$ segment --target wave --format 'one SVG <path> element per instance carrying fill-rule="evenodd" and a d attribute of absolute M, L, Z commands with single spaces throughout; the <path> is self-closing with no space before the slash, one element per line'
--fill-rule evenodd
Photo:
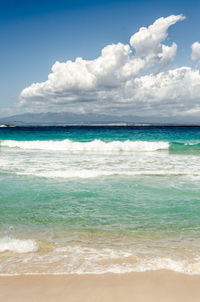
<path fill-rule="evenodd" d="M 121 141 L 103 142 L 105 141 L 95 139 L 95 140 L 88 142 L 77 142 L 67 139 L 60 141 L 52 141 L 54 140 L 46 141 L 21 141 L 9 140 L 1 141 L 1 146 L 12 148 L 28 149 L 43 150 L 62 151 L 77 152 L 134 152 L 140 152 L 144 151 L 144 152 L 161 150 L 168 149 L 170 143 L 159 141 L 160 142 L 142 141 L 131 141 L 129 140 L 125 141 Z"/>
<path fill-rule="evenodd" d="M 200 175 L 200 173 L 198 172 L 184 171 L 170 171 L 170 172 L 165 170 L 161 171 L 162 170 L 154 171 L 110 171 L 100 170 L 96 171 L 92 170 L 77 170 L 65 171 L 59 170 L 61 171 L 47 171 L 49 172 L 42 171 L 38 172 L 38 171 L 15 172 L 14 174 L 19 175 L 33 176 L 45 178 L 67 178 L 75 178 L 86 179 L 90 178 L 107 177 L 113 177 L 118 176 L 125 177 L 138 176 L 167 177 L 171 176 L 172 177 L 194 177 L 199 179 Z"/>
<path fill-rule="evenodd" d="M 38 249 L 37 245 L 35 241 L 30 239 L 24 240 L 13 238 L 7 237 L 3 237 L 5 238 L 0 238 L 0 252 L 5 252 L 9 251 L 17 253 L 23 253 L 34 252 L 38 250 Z"/>
<path fill-rule="evenodd" d="M 167 150 L 172 153 L 195 153 L 200 152 L 200 143 L 193 143 L 158 141 L 133 141 L 129 140 L 123 141 L 115 141 L 107 142 L 100 140 L 96 139 L 92 141 L 88 142 L 78 142 L 67 139 L 59 141 L 54 140 L 42 141 L 38 140 L 34 141 L 25 141 L 7 140 L 3 140 L 0 142 L 2 147 L 15 148 L 34 150 L 60 151 L 75 152 L 106 152 L 110 153 L 119 152 L 152 152 L 162 150 Z"/>
<path fill-rule="evenodd" d="M 183 153 L 194 153 L 198 152 L 199 154 L 200 150 L 200 143 L 188 143 L 176 142 L 172 142 L 171 144 L 170 142 L 169 150 L 170 152 Z"/>
<path fill-rule="evenodd" d="M 33 274 L 93 274 L 116 273 L 140 272 L 161 270 L 165 269 L 187 274 L 195 274 L 200 275 L 200 257 L 196 256 L 197 257 L 192 256 L 188 259 L 187 257 L 182 257 L 182 259 L 177 259 L 167 255 L 160 256 L 156 255 L 144 255 L 146 254 L 136 255 L 132 251 L 122 250 L 115 250 L 110 248 L 96 249 L 98 248 L 75 246 L 70 246 L 66 247 L 59 247 L 50 252 L 50 250 L 46 253 L 35 253 L 32 257 L 20 254 L 15 249 L 16 255 L 9 256 L 5 259 L 2 268 L 0 266 L 0 275 Z M 12 265 L 10 265 L 10 259 L 12 259 Z M 27 252 L 36 251 L 34 250 L 30 250 Z"/>

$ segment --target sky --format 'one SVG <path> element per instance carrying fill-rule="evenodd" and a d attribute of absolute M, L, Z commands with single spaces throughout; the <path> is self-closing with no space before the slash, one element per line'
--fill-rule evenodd
<path fill-rule="evenodd" d="M 0 2 L 0 64 L 1 68 L 0 77 L 0 117 L 27 112 L 69 112 L 85 114 L 92 113 L 123 115 L 154 116 L 158 115 L 171 117 L 182 116 L 189 120 L 200 115 L 200 75 L 199 71 L 200 51 L 200 20 L 199 16 L 200 1 L 192 1 L 125 0 L 69 1 L 65 0 L 49 1 L 51 0 L 20 1 L 8 0 Z"/>

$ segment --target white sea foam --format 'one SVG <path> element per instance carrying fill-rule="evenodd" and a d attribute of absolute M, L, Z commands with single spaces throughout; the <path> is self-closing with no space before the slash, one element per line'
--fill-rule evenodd
<path fill-rule="evenodd" d="M 50 178 L 78 178 L 82 179 L 104 177 L 119 177 L 152 176 L 173 176 L 199 179 L 200 173 L 200 169 L 199 156 L 194 155 L 186 156 L 178 154 L 172 155 L 166 152 L 114 152 L 116 151 L 110 152 L 81 152 L 55 152 L 49 151 L 40 152 L 29 150 L 22 152 L 19 150 L 5 147 L 5 149 L 2 148 L 0 159 L 0 173 L 9 173 L 19 175 L 23 175 Z M 100 142 L 107 146 L 108 143 Z M 79 143 L 83 145 L 88 143 Z M 147 142 L 139 142 L 143 144 Z"/>
<path fill-rule="evenodd" d="M 107 248 L 98 249 L 90 247 L 72 246 L 56 248 L 51 252 L 40 254 L 35 252 L 34 256 L 27 256 L 20 254 L 15 258 L 11 258 L 12 265 L 10 265 L 10 261 L 8 257 L 8 263 L 4 262 L 0 267 L 0 275 L 7 274 L 33 274 L 37 273 L 42 274 L 93 274 L 116 273 L 139 272 L 152 271 L 165 269 L 187 274 L 200 274 L 200 263 L 199 258 L 189 257 L 191 258 L 184 257 L 178 260 L 166 254 L 161 257 L 157 255 L 151 256 L 148 255 L 148 249 L 146 255 L 143 253 L 139 255 L 132 252 L 134 251 L 126 250 L 118 250 Z"/>
<path fill-rule="evenodd" d="M 138 262 L 136 266 L 133 271 L 140 272 L 151 271 L 160 270 L 167 269 L 165 270 L 170 270 L 181 273 L 192 274 L 200 274 L 200 262 L 190 262 L 187 260 L 174 260 L 170 258 L 162 258 L 156 257 L 154 258 L 148 259 L 148 258 Z"/>
<path fill-rule="evenodd" d="M 148 251 L 146 251 L 147 254 L 135 254 L 133 251 L 124 249 L 118 250 L 107 248 L 100 249 L 76 246 L 72 247 L 69 246 L 61 249 L 56 249 L 55 252 L 67 256 L 70 261 L 71 265 L 69 266 L 65 264 L 63 267 L 66 273 L 79 273 L 77 274 L 93 273 L 100 274 L 109 272 L 114 273 L 140 272 L 149 271 L 160 270 L 165 269 L 188 274 L 200 274 L 200 257 L 196 257 L 192 259 L 185 258 L 185 257 L 180 260 L 174 259 L 168 256 L 159 257 L 158 255 L 154 255 L 154 257 L 148 255 Z"/>
<path fill-rule="evenodd" d="M 3 237 L 5 238 L 0 238 L 0 252 L 4 252 L 9 251 L 17 253 L 25 253 L 37 251 L 38 249 L 37 245 L 35 241 L 30 239 L 26 240 L 16 239 L 17 238 Z"/>
<path fill-rule="evenodd" d="M 78 178 L 83 179 L 92 178 L 105 177 L 120 176 L 124 177 L 129 176 L 167 176 L 165 177 L 174 176 L 190 176 L 191 178 L 191 173 L 190 171 L 186 172 L 180 171 L 170 171 L 170 172 L 158 170 L 159 171 L 114 171 L 94 170 L 90 171 L 84 170 L 77 170 L 65 171 L 59 170 L 61 171 L 52 171 L 48 172 L 42 171 L 38 171 L 30 172 L 26 171 L 22 172 L 17 172 L 14 174 L 19 175 L 30 175 L 39 177 L 50 178 Z M 200 176 L 200 172 L 196 173 L 192 176 L 196 178 Z"/>
<path fill-rule="evenodd" d="M 136 152 L 149 152 L 168 149 L 170 143 L 161 141 L 156 142 L 146 141 L 129 141 L 131 140 L 123 141 L 119 141 L 105 142 L 97 139 L 90 142 L 75 142 L 67 139 L 60 141 L 25 141 L 3 140 L 1 142 L 1 146 L 5 146 L 10 148 L 14 148 L 42 150 L 62 151 L 77 152 Z"/>

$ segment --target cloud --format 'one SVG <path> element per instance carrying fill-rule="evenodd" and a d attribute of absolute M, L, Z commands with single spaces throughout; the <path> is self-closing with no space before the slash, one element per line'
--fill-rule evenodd
<path fill-rule="evenodd" d="M 135 104 L 136 103 L 144 102 L 146 107 L 154 109 L 157 108 L 158 114 L 167 115 L 170 111 L 170 114 L 175 114 L 182 111 L 186 112 L 191 109 L 199 106 L 200 84 L 200 75 L 198 70 L 194 70 L 189 67 L 182 67 L 176 69 L 170 70 L 166 72 L 161 72 L 157 74 L 150 74 L 136 79 L 127 84 L 127 96 L 129 96 L 131 102 L 131 95 L 135 94 L 134 95 Z"/>
<path fill-rule="evenodd" d="M 185 17 L 181 15 L 172 15 L 164 19 L 163 17 L 162 17 L 158 19 L 151 25 L 147 28 L 145 27 L 141 27 L 139 31 L 133 35 L 130 39 L 130 43 L 133 48 L 134 48 L 136 52 L 136 56 L 139 57 L 143 56 L 148 58 L 150 56 L 152 57 L 165 58 L 166 53 L 168 53 L 167 57 L 169 58 L 169 54 L 171 54 L 172 59 L 174 57 L 175 43 L 173 43 L 171 47 L 167 47 L 160 43 L 166 39 L 168 34 L 167 31 L 169 27 L 177 22 L 185 19 Z M 169 51 L 172 47 L 173 51 Z"/>
<path fill-rule="evenodd" d="M 44 82 L 33 84 L 22 91 L 20 97 L 20 106 L 33 110 L 48 111 L 67 111 L 88 113 L 90 112 L 116 114 L 153 115 L 157 111 L 161 115 L 175 115 L 178 113 L 196 112 L 199 107 L 200 83 L 200 75 L 198 70 L 194 70 L 189 67 L 183 67 L 170 70 L 164 71 L 173 61 L 177 51 L 177 46 L 174 42 L 170 45 L 163 44 L 168 35 L 168 28 L 177 22 L 183 20 L 185 17 L 181 15 L 172 15 L 165 18 L 159 18 L 153 24 L 148 27 L 143 27 L 130 38 L 130 44 L 123 44 L 121 43 L 108 45 L 102 49 L 100 56 L 93 60 L 85 60 L 82 58 L 77 58 L 74 62 L 69 60 L 65 62 L 56 62 L 52 67 L 52 71 L 48 76 L 48 80 Z M 200 59 L 199 43 L 195 42 L 192 46 L 193 59 Z"/>
<path fill-rule="evenodd" d="M 194 61 L 200 60 L 200 43 L 198 42 L 194 42 L 191 46 L 192 51 L 191 54 L 191 59 Z"/>

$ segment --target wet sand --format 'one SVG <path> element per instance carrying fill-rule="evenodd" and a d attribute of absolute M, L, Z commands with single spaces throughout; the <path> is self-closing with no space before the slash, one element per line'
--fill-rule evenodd
<path fill-rule="evenodd" d="M 50 302 L 54 301 L 58 302 L 62 301 L 73 302 L 96 302 L 100 301 L 109 302 L 124 302 L 128 301 L 141 302 L 180 302 L 184 302 L 188 301 L 193 302 L 200 301 L 200 276 L 181 274 L 165 270 L 161 271 L 138 273 L 116 274 L 90 275 L 37 275 L 4 277 L 0 277 L 0 301 L 5 302 L 11 301 L 20 302 L 28 301 L 41 302 L 47 301 Z"/>

